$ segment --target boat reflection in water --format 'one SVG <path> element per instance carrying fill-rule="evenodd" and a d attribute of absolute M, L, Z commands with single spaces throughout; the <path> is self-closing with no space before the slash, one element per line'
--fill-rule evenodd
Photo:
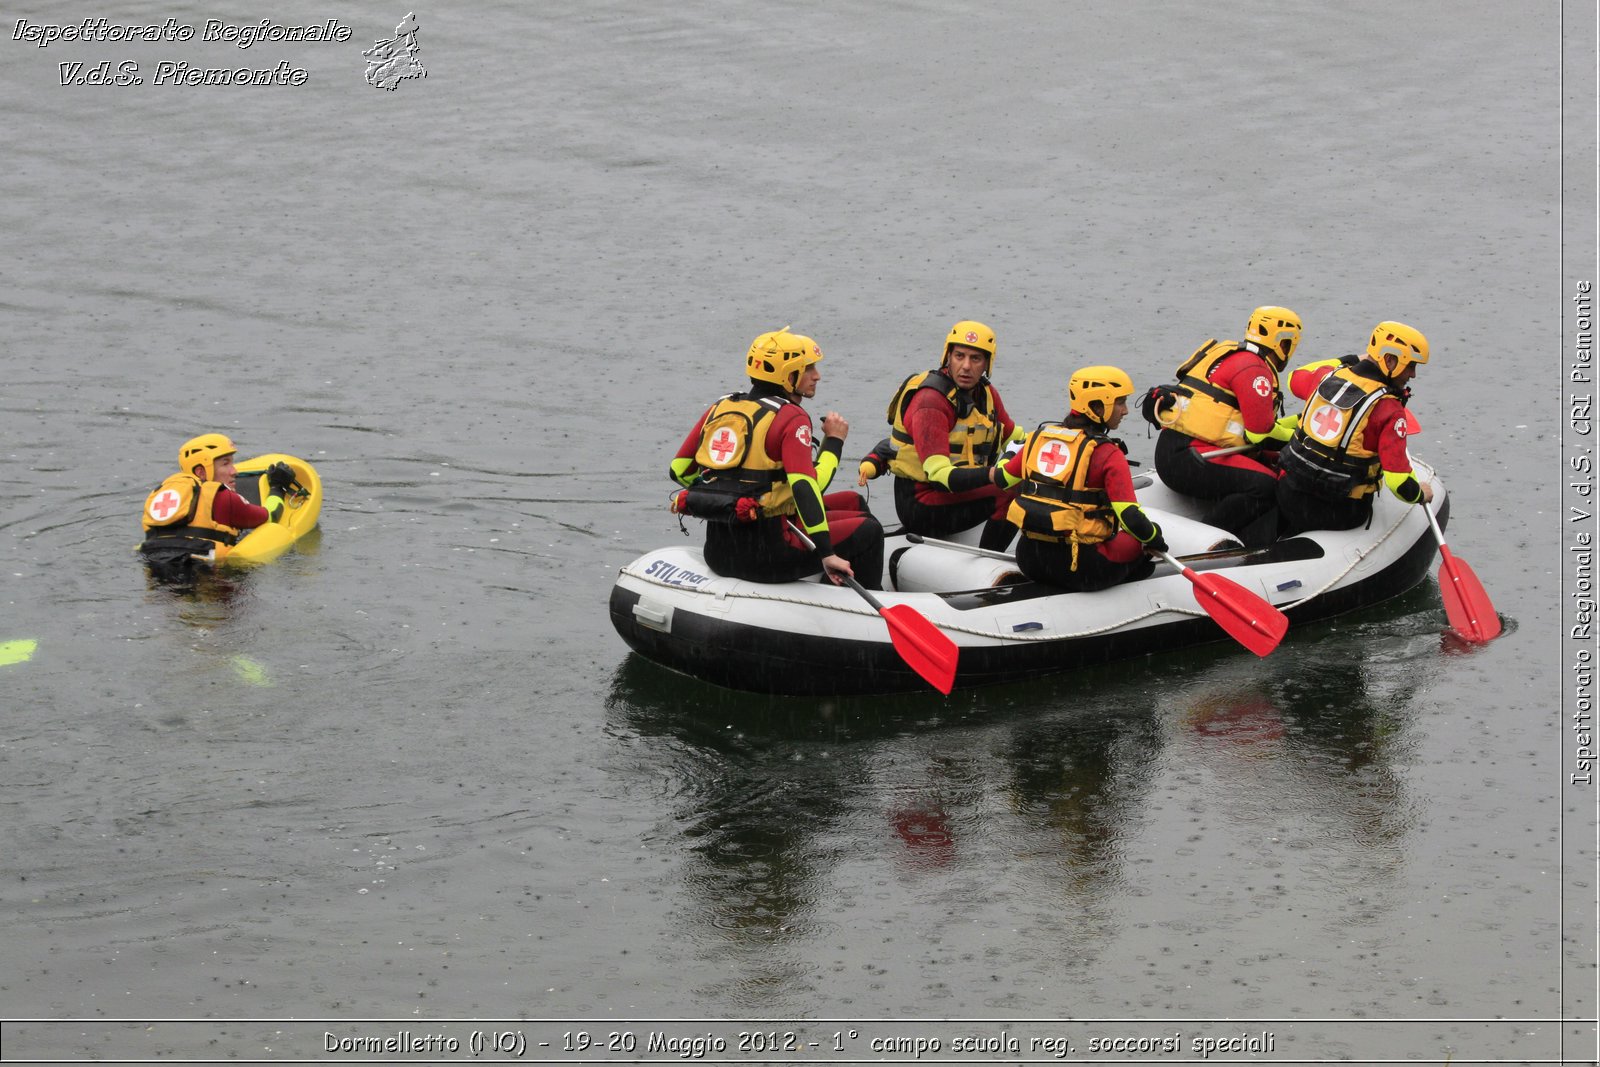
<path fill-rule="evenodd" d="M 1085 981 L 1077 970 L 1185 932 L 1198 944 L 1247 897 L 1249 909 L 1320 916 L 1316 923 L 1355 923 L 1391 898 L 1420 809 L 1397 768 L 1409 762 L 1410 713 L 1438 657 L 1437 600 L 1422 589 L 1359 626 L 1307 628 L 1310 639 L 1251 663 L 1215 647 L 954 696 L 836 699 L 767 697 L 712 687 L 628 656 L 614 677 L 607 708 L 641 775 L 665 777 L 658 842 L 676 848 L 688 951 L 727 977 L 698 993 L 769 1012 L 790 999 L 798 1010 L 826 994 L 828 974 L 840 968 L 914 968 L 894 986 L 924 992 L 905 1006 L 924 1015 L 996 967 L 988 955 L 1003 943 L 1011 970 Z M 895 917 L 948 899 L 965 902 L 941 929 L 906 930 Z M 1353 655 L 1355 646 L 1388 650 L 1377 658 Z"/>

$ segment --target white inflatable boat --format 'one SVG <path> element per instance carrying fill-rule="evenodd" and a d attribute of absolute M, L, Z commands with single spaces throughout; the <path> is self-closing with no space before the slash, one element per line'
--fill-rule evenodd
<path fill-rule="evenodd" d="M 610 594 L 610 616 L 619 634 L 638 653 L 671 669 L 729 688 L 777 694 L 834 695 L 926 689 L 926 684 L 895 652 L 885 620 L 851 589 L 814 579 L 782 584 L 761 584 L 714 575 L 706 565 L 700 547 L 686 544 L 651 551 L 623 568 Z M 890 537 L 886 544 L 885 605 L 908 604 L 950 637 L 960 649 L 955 686 L 979 686 L 1053 673 L 1200 643 L 1230 640 L 1197 602 L 1189 579 L 1162 563 L 1150 578 L 1091 593 L 1067 593 L 1024 579 L 1012 562 L 970 549 Z M 1196 572 L 1216 572 L 1265 599 L 1289 616 L 1291 642 L 1295 624 L 1354 611 L 1401 594 L 1427 577 L 1437 546 L 1422 509 L 1380 491 L 1369 525 L 1349 531 L 1311 531 L 1256 551 L 1238 548 L 1225 532 L 1195 520 L 1204 503 L 1169 491 L 1152 472 L 1136 477 L 1140 501 L 1160 525 L 1172 551 Z M 1414 459 L 1419 477 L 1433 479 L 1433 507 L 1441 524 L 1448 520 L 1448 493 L 1430 467 Z"/>

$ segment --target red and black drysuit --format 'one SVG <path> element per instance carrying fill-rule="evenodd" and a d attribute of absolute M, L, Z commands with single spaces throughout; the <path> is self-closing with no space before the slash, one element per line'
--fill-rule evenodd
<path fill-rule="evenodd" d="M 1153 461 L 1164 484 L 1178 492 L 1214 502 L 1201 517 L 1201 521 L 1234 534 L 1249 548 L 1271 544 L 1278 536 L 1275 509 L 1278 476 L 1275 467 L 1262 460 L 1275 460 L 1276 451 L 1259 456 L 1241 452 L 1210 459 L 1208 454 L 1226 447 L 1168 427 L 1159 431 Z M 1223 393 L 1239 413 L 1243 431 L 1263 436 L 1273 429 L 1282 406 L 1277 376 L 1260 354 L 1245 348 L 1217 360 L 1204 380 Z M 1280 442 L 1266 441 L 1268 447 L 1276 447 Z"/>
<path fill-rule="evenodd" d="M 706 563 L 718 575 L 769 583 L 793 581 L 822 571 L 821 558 L 835 554 L 847 560 L 862 586 L 880 590 L 883 566 L 883 529 L 861 495 L 852 491 L 821 494 L 814 452 L 811 416 L 778 385 L 754 381 L 749 392 L 725 399 L 759 400 L 774 408 L 765 432 L 765 455 L 779 466 L 793 498 L 793 514 L 767 514 L 752 497 L 737 497 L 724 516 L 707 519 Z M 707 419 L 722 401 L 703 413 L 678 449 L 672 477 L 681 484 L 693 479 L 693 490 L 718 491 L 718 482 L 733 480 L 693 461 L 702 445 Z M 818 455 L 832 457 L 826 464 L 829 475 L 835 469 L 844 440 L 830 436 L 823 441 Z M 797 520 L 808 532 L 816 550 L 806 548 L 790 524 Z"/>

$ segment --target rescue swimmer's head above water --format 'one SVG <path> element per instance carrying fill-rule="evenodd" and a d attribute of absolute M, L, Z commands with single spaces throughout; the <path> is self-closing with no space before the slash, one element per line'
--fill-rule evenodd
<path fill-rule="evenodd" d="M 234 484 L 233 458 L 237 450 L 231 439 L 221 433 L 207 433 L 190 439 L 180 446 L 178 463 L 180 470 L 206 481 L 220 481 L 232 488 Z"/>
<path fill-rule="evenodd" d="M 238 449 L 227 435 L 213 432 L 193 437 L 181 445 L 178 452 L 179 471 L 169 476 L 147 495 L 141 521 L 146 537 L 138 548 L 158 575 L 177 578 L 187 573 L 196 559 L 215 564 L 224 558 L 243 532 L 261 525 L 282 513 L 285 495 L 296 480 L 294 470 L 280 461 L 266 471 L 270 494 L 261 506 L 251 503 L 236 492 L 237 472 L 233 461 Z"/>

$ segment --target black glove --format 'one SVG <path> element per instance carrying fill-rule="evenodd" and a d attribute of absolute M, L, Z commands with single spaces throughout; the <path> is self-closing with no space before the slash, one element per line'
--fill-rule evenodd
<path fill-rule="evenodd" d="M 268 485 L 273 495 L 284 496 L 295 482 L 296 476 L 292 468 L 282 462 L 278 462 L 269 468 L 267 472 Z"/>
<path fill-rule="evenodd" d="M 1142 544 L 1145 549 L 1153 553 L 1159 552 L 1163 553 L 1171 551 L 1163 536 L 1160 526 L 1152 522 L 1153 532 L 1152 536 Z"/>

